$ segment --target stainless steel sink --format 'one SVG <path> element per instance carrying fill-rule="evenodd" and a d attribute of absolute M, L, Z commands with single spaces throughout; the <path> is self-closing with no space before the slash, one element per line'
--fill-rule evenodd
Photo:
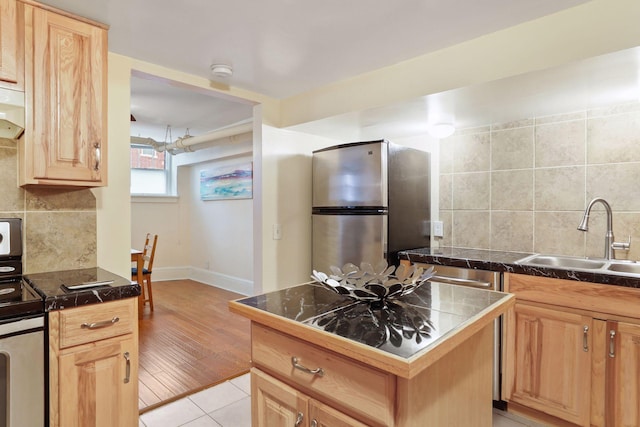
<path fill-rule="evenodd" d="M 605 268 L 610 271 L 615 272 L 640 275 L 640 264 L 636 263 L 621 263 L 613 262 Z"/>
<path fill-rule="evenodd" d="M 517 261 L 517 264 L 561 268 L 585 270 L 597 270 L 603 268 L 607 261 L 605 260 L 598 260 L 574 257 L 546 255 L 534 255 Z"/>

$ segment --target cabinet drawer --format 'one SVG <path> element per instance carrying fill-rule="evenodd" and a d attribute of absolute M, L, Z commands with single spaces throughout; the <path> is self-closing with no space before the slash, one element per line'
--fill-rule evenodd
<path fill-rule="evenodd" d="M 88 305 L 59 311 L 60 325 L 60 348 L 64 348 L 126 334 L 132 333 L 134 328 L 135 298 L 127 299 L 97 304 Z"/>
<path fill-rule="evenodd" d="M 284 334 L 258 324 L 252 323 L 252 358 L 253 364 L 275 375 L 304 392 L 342 409 L 347 412 L 369 421 L 376 425 L 393 426 L 395 390 L 395 376 L 364 365 L 358 362 L 322 348 Z M 292 363 L 292 357 L 296 357 L 299 364 L 311 369 L 322 368 L 323 376 L 311 374 L 295 368 Z"/>

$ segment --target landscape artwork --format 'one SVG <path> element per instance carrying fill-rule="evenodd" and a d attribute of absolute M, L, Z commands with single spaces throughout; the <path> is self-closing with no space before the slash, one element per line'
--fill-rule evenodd
<path fill-rule="evenodd" d="M 200 196 L 201 200 L 252 199 L 252 179 L 253 175 L 252 168 L 252 162 L 245 162 L 245 163 L 223 166 L 200 171 Z"/>

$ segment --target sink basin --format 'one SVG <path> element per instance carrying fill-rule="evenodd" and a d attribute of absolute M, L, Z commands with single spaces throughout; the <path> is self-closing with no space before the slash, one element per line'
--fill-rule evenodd
<path fill-rule="evenodd" d="M 564 268 L 586 270 L 596 270 L 605 266 L 606 261 L 602 260 L 595 260 L 582 258 L 562 256 L 542 255 L 533 255 L 535 256 L 525 258 L 516 262 L 519 264 L 539 266 Z"/>
<path fill-rule="evenodd" d="M 610 271 L 623 273 L 634 274 L 640 274 L 640 264 L 634 263 L 614 263 L 609 264 L 606 269 Z"/>

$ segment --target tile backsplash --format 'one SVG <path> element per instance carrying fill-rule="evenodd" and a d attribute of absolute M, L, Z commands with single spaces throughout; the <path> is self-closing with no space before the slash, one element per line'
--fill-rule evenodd
<path fill-rule="evenodd" d="M 631 236 L 630 252 L 616 251 L 616 258 L 640 259 L 640 102 L 598 109 L 524 120 L 503 124 L 458 130 L 455 135 L 440 142 L 440 182 L 439 195 L 440 217 L 445 223 L 445 235 L 440 241 L 440 245 L 474 248 L 597 257 L 603 257 L 606 216 L 601 204 L 595 204 L 590 216 L 589 233 L 576 230 L 585 208 L 592 198 L 601 197 L 608 201 L 613 211 L 613 225 L 616 241 L 625 241 Z"/>
<path fill-rule="evenodd" d="M 11 217 L 18 217 L 23 219 L 23 266 L 25 273 L 32 273 L 91 267 L 95 267 L 97 262 L 96 225 L 96 202 L 93 193 L 88 189 L 57 189 L 34 187 L 24 189 L 17 186 L 17 142 L 0 138 L 0 218 Z"/>

